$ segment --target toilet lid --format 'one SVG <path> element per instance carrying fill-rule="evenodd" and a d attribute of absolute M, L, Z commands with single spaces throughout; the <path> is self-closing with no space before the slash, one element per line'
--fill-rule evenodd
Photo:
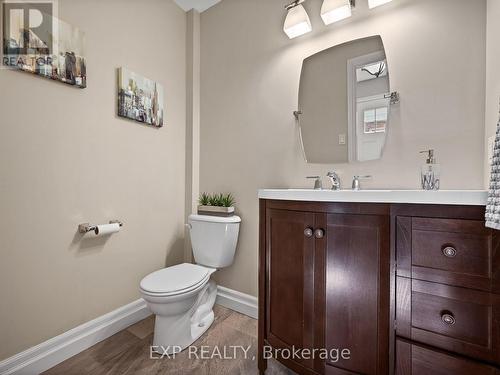
<path fill-rule="evenodd" d="M 194 286 L 206 279 L 209 275 L 210 269 L 194 264 L 185 263 L 162 269 L 152 273 L 147 276 L 141 281 L 140 286 L 141 289 L 150 293 L 166 294 L 184 290 Z"/>

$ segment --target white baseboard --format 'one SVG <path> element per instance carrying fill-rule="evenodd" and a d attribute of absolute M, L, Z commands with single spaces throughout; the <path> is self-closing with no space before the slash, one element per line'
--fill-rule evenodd
<path fill-rule="evenodd" d="M 151 315 L 143 299 L 139 299 L 129 304 L 68 331 L 0 362 L 0 375 L 35 375 L 47 370 L 103 340 L 135 323 Z"/>
<path fill-rule="evenodd" d="M 256 297 L 243 293 L 227 288 L 218 285 L 218 292 L 217 296 L 216 303 L 220 305 L 246 315 L 255 319 L 259 318 L 258 317 L 258 301 L 257 297 Z"/>
<path fill-rule="evenodd" d="M 135 323 L 148 317 L 151 313 L 142 298 L 68 331 L 0 362 L 0 375 L 36 375 L 49 369 Z M 257 298 L 246 294 L 219 286 L 216 303 L 251 317 L 257 320 L 258 312 Z"/>

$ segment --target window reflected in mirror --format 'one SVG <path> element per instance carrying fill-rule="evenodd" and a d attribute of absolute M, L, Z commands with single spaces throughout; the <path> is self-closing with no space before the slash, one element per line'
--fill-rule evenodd
<path fill-rule="evenodd" d="M 381 133 L 385 133 L 387 120 L 388 110 L 387 106 L 368 110 L 364 110 L 364 133 L 366 134 Z"/>

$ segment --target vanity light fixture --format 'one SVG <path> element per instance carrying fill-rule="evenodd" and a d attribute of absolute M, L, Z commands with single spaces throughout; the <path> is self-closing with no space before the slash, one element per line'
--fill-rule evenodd
<path fill-rule="evenodd" d="M 352 10 L 355 6 L 355 0 L 324 0 L 321 9 L 321 16 L 325 25 L 328 25 L 342 20 L 351 17 L 352 13 Z"/>
<path fill-rule="evenodd" d="M 370 9 L 372 9 L 379 6 L 386 4 L 392 1 L 393 0 L 368 0 L 368 4 Z"/>
<path fill-rule="evenodd" d="M 287 14 L 284 24 L 284 31 L 290 39 L 292 39 L 305 34 L 312 31 L 312 26 L 308 14 L 301 4 L 306 0 L 296 0 L 286 6 Z"/>

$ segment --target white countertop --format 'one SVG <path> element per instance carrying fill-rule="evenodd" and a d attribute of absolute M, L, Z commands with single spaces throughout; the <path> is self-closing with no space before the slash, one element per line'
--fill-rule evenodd
<path fill-rule="evenodd" d="M 260 199 L 286 200 L 293 201 L 330 202 L 348 202 L 371 203 L 399 203 L 422 204 L 463 205 L 486 205 L 487 202 L 488 192 L 484 190 L 446 190 L 434 191 L 412 190 L 368 190 L 354 191 L 348 190 L 334 191 L 330 190 L 286 189 L 261 189 L 257 194 Z"/>

